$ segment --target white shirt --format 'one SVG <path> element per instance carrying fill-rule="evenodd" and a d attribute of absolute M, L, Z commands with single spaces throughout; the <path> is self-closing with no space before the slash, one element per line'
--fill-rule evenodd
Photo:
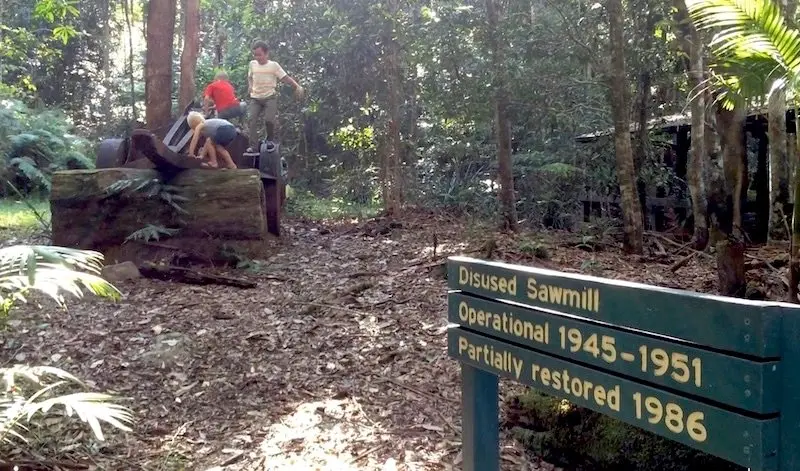
<path fill-rule="evenodd" d="M 252 79 L 252 88 L 250 94 L 251 98 L 260 99 L 267 98 L 271 96 L 275 93 L 278 81 L 284 78 L 287 74 L 277 62 L 269 60 L 264 64 L 259 64 L 257 60 L 252 60 L 249 65 L 248 77 Z"/>

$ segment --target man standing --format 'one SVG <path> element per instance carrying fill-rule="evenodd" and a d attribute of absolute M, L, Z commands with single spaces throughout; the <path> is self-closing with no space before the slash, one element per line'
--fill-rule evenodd
<path fill-rule="evenodd" d="M 243 110 L 238 99 L 236 98 L 234 88 L 229 81 L 227 74 L 223 71 L 216 72 L 214 81 L 207 86 L 204 92 L 204 97 L 203 110 L 207 114 L 211 105 L 215 105 L 218 118 L 228 120 L 243 116 Z"/>
<path fill-rule="evenodd" d="M 249 63 L 248 78 L 250 100 L 248 111 L 250 152 L 257 149 L 262 122 L 266 122 L 266 140 L 274 140 L 277 124 L 277 98 L 276 89 L 278 81 L 291 84 L 295 90 L 295 96 L 300 99 L 305 91 L 293 78 L 289 76 L 277 62 L 269 60 L 269 46 L 263 41 L 256 41 L 252 47 L 254 59 Z"/>

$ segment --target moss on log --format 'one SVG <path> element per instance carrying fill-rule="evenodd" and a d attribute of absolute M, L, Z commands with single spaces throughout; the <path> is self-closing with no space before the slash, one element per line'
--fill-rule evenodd
<path fill-rule="evenodd" d="M 117 261 L 153 259 L 152 251 L 194 253 L 198 259 L 213 261 L 220 252 L 242 252 L 245 257 L 256 255 L 257 249 L 272 237 L 267 231 L 264 188 L 258 171 L 253 169 L 239 170 L 196 169 L 183 171 L 165 182 L 156 170 L 129 168 L 61 171 L 54 173 L 50 200 L 53 240 L 54 245 L 96 250 Z M 158 240 L 125 240 L 147 226 L 155 226 L 171 229 L 171 235 L 161 235 Z M 161 182 L 137 190 L 147 180 Z"/>

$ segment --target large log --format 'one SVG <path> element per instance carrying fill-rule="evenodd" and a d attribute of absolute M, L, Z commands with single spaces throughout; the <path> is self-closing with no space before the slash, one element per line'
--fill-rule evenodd
<path fill-rule="evenodd" d="M 267 231 L 265 211 L 265 191 L 258 169 L 221 170 L 213 169 L 195 169 L 183 171 L 166 181 L 156 170 L 131 168 L 104 169 L 59 171 L 53 175 L 50 201 L 53 241 L 54 245 L 96 250 L 105 253 L 108 263 L 129 260 L 138 263 L 164 257 L 165 252 L 184 252 L 198 259 L 218 260 L 221 252 L 234 250 L 252 259 L 261 254 L 273 238 Z M 149 225 L 177 229 L 171 237 L 162 235 L 158 241 L 126 240 L 131 234 Z M 148 179 L 159 179 L 174 189 L 169 192 L 155 195 L 135 188 Z M 169 204 L 170 193 L 177 196 L 173 200 L 180 210 Z M 113 191 L 108 189 L 128 184 L 126 189 Z"/>

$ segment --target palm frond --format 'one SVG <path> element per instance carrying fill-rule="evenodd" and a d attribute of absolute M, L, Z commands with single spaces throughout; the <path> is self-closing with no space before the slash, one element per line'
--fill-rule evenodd
<path fill-rule="evenodd" d="M 53 407 L 63 406 L 67 416 L 77 415 L 79 419 L 89 425 L 98 440 L 103 441 L 104 437 L 100 422 L 105 422 L 120 430 L 130 432 L 131 428 L 125 424 L 133 424 L 133 416 L 129 408 L 109 402 L 114 397 L 106 394 L 89 392 L 81 392 L 55 397 L 39 402 L 29 401 L 25 408 L 28 422 L 37 414 L 47 414 Z"/>
<path fill-rule="evenodd" d="M 710 46 L 717 57 L 733 58 L 739 56 L 757 56 L 770 59 L 792 74 L 800 73 L 800 31 L 789 27 L 784 18 L 784 14 L 779 5 L 772 0 L 685 0 L 691 17 L 698 29 L 712 29 L 719 30 L 715 35 Z"/>
<path fill-rule="evenodd" d="M 111 402 L 115 397 L 106 394 L 86 392 L 48 396 L 55 393 L 58 388 L 68 383 L 82 384 L 79 380 L 70 374 L 56 367 L 16 365 L 12 367 L 0 369 L 0 374 L 4 380 L 5 387 L 0 395 L 0 441 L 9 441 L 9 436 L 25 441 L 23 433 L 28 430 L 23 421 L 30 423 L 35 416 L 50 414 L 54 407 L 63 406 L 66 417 L 77 416 L 80 420 L 89 425 L 98 440 L 104 441 L 101 421 L 123 431 L 132 431 L 128 425 L 133 423 L 132 411 L 125 407 Z M 15 381 L 17 377 L 28 380 L 40 389 L 26 398 L 24 394 L 25 388 Z M 59 381 L 48 384 L 43 380 L 47 377 L 56 377 Z"/>
<path fill-rule="evenodd" d="M 103 256 L 100 252 L 49 246 L 13 246 L 0 249 L 0 313 L 6 313 L 14 301 L 25 302 L 25 294 L 31 290 L 39 291 L 49 296 L 60 305 L 64 305 L 62 293 L 65 292 L 81 299 L 84 288 L 95 295 L 116 300 L 122 296 L 118 289 L 99 276 L 102 268 Z"/>

